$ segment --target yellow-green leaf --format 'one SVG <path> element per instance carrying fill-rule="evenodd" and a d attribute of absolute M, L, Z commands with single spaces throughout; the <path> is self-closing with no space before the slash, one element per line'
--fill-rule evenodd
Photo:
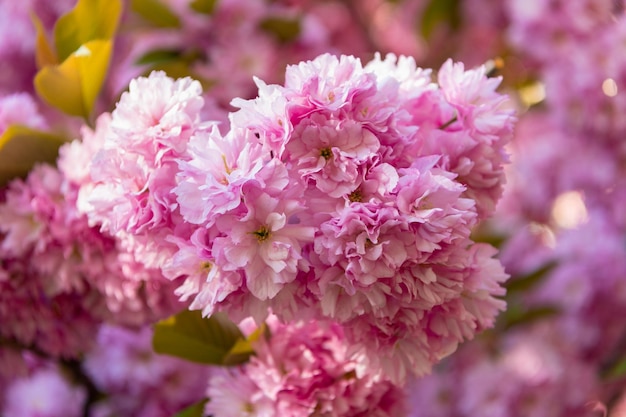
<path fill-rule="evenodd" d="M 59 61 L 63 61 L 67 58 L 83 45 L 90 41 L 99 39 L 106 40 L 113 38 L 117 29 L 122 9 L 122 5 L 121 0 L 78 0 L 78 2 L 72 10 L 64 15 L 56 22 L 54 32 L 55 44 Z"/>
<path fill-rule="evenodd" d="M 177 49 L 155 49 L 157 50 L 152 50 L 139 57 L 135 62 L 138 65 L 156 64 L 160 64 L 178 61 L 181 61 L 181 57 L 182 53 Z"/>
<path fill-rule="evenodd" d="M 45 30 L 41 21 L 37 15 L 31 12 L 31 19 L 36 30 L 36 34 L 35 55 L 37 67 L 41 68 L 48 65 L 54 65 L 58 64 L 58 60 L 55 51 L 48 41 Z"/>
<path fill-rule="evenodd" d="M 199 13 L 210 15 L 213 13 L 217 2 L 217 0 L 194 0 L 190 3 L 190 7 L 195 11 Z"/>
<path fill-rule="evenodd" d="M 26 176 L 36 162 L 45 162 L 54 163 L 58 154 L 58 149 L 64 142 L 63 138 L 44 132 L 36 130 L 20 125 L 10 125 L 0 137 L 0 185 L 2 186 L 9 182 L 13 178 Z"/>
<path fill-rule="evenodd" d="M 46 102 L 68 114 L 88 118 L 91 112 L 99 91 L 104 81 L 109 63 L 112 49 L 112 40 L 94 40 L 83 45 L 58 66 L 48 66 L 41 69 L 37 74 L 34 81 L 36 91 Z"/>
<path fill-rule="evenodd" d="M 223 364 L 229 366 L 241 364 L 247 362 L 254 353 L 253 343 L 257 341 L 261 337 L 269 337 L 269 329 L 265 323 L 264 323 L 246 338 L 239 338 L 224 358 Z"/>
<path fill-rule="evenodd" d="M 217 313 L 207 318 L 203 318 L 200 311 L 184 311 L 156 324 L 153 339 L 153 349 L 158 353 L 179 357 L 194 362 L 206 364 L 223 365 L 225 357 L 239 339 L 244 338 L 238 327 L 222 313 Z"/>
<path fill-rule="evenodd" d="M 131 0 L 131 10 L 136 13 L 149 22 L 158 27 L 169 28 L 181 28 L 181 23 L 179 17 L 171 11 L 167 5 L 158 0 Z"/>

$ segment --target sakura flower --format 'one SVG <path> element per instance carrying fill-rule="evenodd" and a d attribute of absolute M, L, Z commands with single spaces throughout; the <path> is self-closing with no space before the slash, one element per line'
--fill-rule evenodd
<path fill-rule="evenodd" d="M 95 135 L 104 138 L 101 148 L 93 157 L 90 169 L 92 184 L 86 185 L 81 196 L 81 206 L 93 224 L 101 224 L 105 230 L 123 240 L 148 267 L 160 267 L 175 252 L 175 247 L 165 241 L 166 235 L 179 233 L 186 234 L 191 232 L 181 224 L 180 214 L 174 211 L 177 205 L 174 193 L 178 168 L 178 158 L 186 159 L 187 141 L 195 133 L 209 127 L 201 124 L 200 113 L 203 103 L 200 84 L 190 79 L 173 80 L 161 72 L 154 72 L 148 77 L 142 77 L 131 82 L 128 92 L 124 93 L 109 122 L 100 124 Z M 180 226 L 187 230 L 179 231 Z"/>
<path fill-rule="evenodd" d="M 148 77 L 141 77 L 133 79 L 130 83 L 128 92 L 123 93 L 121 98 L 112 114 L 111 127 L 113 135 L 108 139 L 112 145 L 128 141 L 127 146 L 140 152 L 146 152 L 146 156 L 151 155 L 159 157 L 169 149 L 179 154 L 183 152 L 186 146 L 186 142 L 199 120 L 199 113 L 204 103 L 201 97 L 202 88 L 199 82 L 188 78 L 180 79 L 175 81 L 168 77 L 162 72 L 154 72 Z"/>
<path fill-rule="evenodd" d="M 298 264 L 302 257 L 302 245 L 313 238 L 313 228 L 293 223 L 287 220 L 300 211 L 296 200 L 279 200 L 264 193 L 250 194 L 251 199 L 245 202 L 249 212 L 241 218 L 230 216 L 220 217 L 216 225 L 219 230 L 229 235 L 214 239 L 213 252 L 218 266 L 226 271 L 243 270 L 246 276 L 246 284 L 251 293 L 261 300 L 274 297 L 283 285 L 294 280 L 298 270 Z"/>
<path fill-rule="evenodd" d="M 432 84 L 432 70 L 418 67 L 413 57 L 407 56 L 397 56 L 392 53 L 386 55 L 383 60 L 380 53 L 376 53 L 373 60 L 367 63 L 364 68 L 367 72 L 375 74 L 379 89 L 381 89 L 387 84 L 399 83 L 400 99 L 407 99 L 412 98 L 422 93 L 426 90 L 434 90 L 436 86 Z"/>
<path fill-rule="evenodd" d="M 358 95 L 374 89 L 374 78 L 369 74 L 365 73 L 360 60 L 350 56 L 343 55 L 339 57 L 328 54 L 324 54 L 311 61 L 304 62 L 288 67 L 285 74 L 285 86 L 293 96 L 297 103 L 308 109 L 324 109 L 332 112 L 349 105 Z"/>
<path fill-rule="evenodd" d="M 507 102 L 506 97 L 496 92 L 496 88 L 503 81 L 501 77 L 490 78 L 486 77 L 486 69 L 484 65 L 475 69 L 465 70 L 463 63 L 454 63 L 449 59 L 442 66 L 437 75 L 438 82 L 445 99 L 456 108 L 458 117 L 469 129 L 470 133 L 478 136 L 484 140 L 493 140 L 499 138 L 498 134 L 501 129 L 506 129 L 513 112 L 511 109 L 506 109 L 503 105 Z M 490 139 L 489 135 L 493 135 Z"/>
<path fill-rule="evenodd" d="M 337 317 L 343 320 L 370 310 L 367 305 L 371 304 L 374 311 L 385 306 L 376 300 L 387 291 L 388 281 L 395 279 L 398 270 L 407 260 L 416 256 L 416 249 L 411 250 L 412 234 L 408 233 L 408 225 L 399 218 L 397 211 L 389 207 L 378 207 L 373 204 L 365 204 L 353 203 L 341 213 L 341 216 L 321 225 L 322 234 L 315 242 L 315 249 L 321 263 L 327 263 L 328 267 L 317 266 L 320 275 L 319 282 L 323 308 L 330 316 L 335 316 L 336 308 L 344 303 L 357 309 L 346 309 L 350 317 Z M 336 285 L 342 289 L 340 293 L 351 300 L 345 300 L 331 289 Z"/>
<path fill-rule="evenodd" d="M 379 147 L 378 139 L 370 132 L 357 123 L 333 121 L 314 115 L 309 119 L 300 123 L 295 130 L 291 139 L 287 146 L 290 158 L 295 161 L 299 173 L 305 178 L 314 180 L 317 187 L 323 192 L 333 197 L 340 197 L 353 191 L 355 182 L 365 169 L 364 165 L 375 154 Z"/>
<path fill-rule="evenodd" d="M 258 137 L 266 152 L 272 152 L 281 157 L 284 148 L 293 128 L 288 112 L 288 103 L 283 86 L 269 85 L 257 78 L 253 78 L 258 88 L 258 97 L 253 100 L 234 99 L 230 104 L 240 109 L 230 115 L 231 125 L 251 130 Z"/>
<path fill-rule="evenodd" d="M 109 132 L 109 128 L 111 121 L 111 113 L 103 113 L 96 119 L 96 126 L 93 130 L 85 126 L 81 127 L 81 140 L 75 140 L 63 146 L 59 149 L 59 153 L 58 166 L 68 180 L 82 187 L 88 188 L 92 183 L 90 175 L 91 163 L 94 157 L 103 147 Z M 86 192 L 86 190 L 79 190 L 78 204 L 80 210 L 80 205 L 84 203 L 80 195 Z"/>
<path fill-rule="evenodd" d="M 270 398 L 266 397 L 263 393 L 249 377 L 244 371 L 238 368 L 232 369 L 218 369 L 210 380 L 207 396 L 211 399 L 205 408 L 205 413 L 218 417 L 271 417 L 276 415 L 275 406 Z"/>
<path fill-rule="evenodd" d="M 181 183 L 174 189 L 183 219 L 194 224 L 205 224 L 210 225 L 216 221 L 217 215 L 227 213 L 236 209 L 242 202 L 242 186 L 249 181 L 254 181 L 261 170 L 267 162 L 261 147 L 252 140 L 249 132 L 232 132 L 223 139 L 215 126 L 209 136 L 200 135 L 192 137 L 189 143 L 190 161 L 180 163 L 181 172 L 177 175 Z"/>

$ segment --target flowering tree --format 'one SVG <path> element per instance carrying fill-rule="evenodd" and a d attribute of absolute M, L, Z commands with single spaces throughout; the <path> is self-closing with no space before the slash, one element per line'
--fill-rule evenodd
<path fill-rule="evenodd" d="M 56 2 L 0 0 L 0 53 L 7 68 L 0 80 L 0 402 L 3 416 L 432 416 L 621 415 L 624 367 L 624 229 L 619 107 L 623 68 L 621 61 L 623 10 L 615 1 L 419 0 L 384 1 L 90 0 Z"/>

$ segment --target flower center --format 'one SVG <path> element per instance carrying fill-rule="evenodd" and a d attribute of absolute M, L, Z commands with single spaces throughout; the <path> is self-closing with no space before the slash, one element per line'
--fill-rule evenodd
<path fill-rule="evenodd" d="M 332 156 L 332 152 L 331 148 L 327 147 L 320 150 L 320 156 L 327 160 Z"/>
<path fill-rule="evenodd" d="M 253 233 L 259 242 L 262 242 L 266 240 L 270 237 L 271 233 L 271 231 L 267 226 L 263 225 L 257 230 L 253 232 Z"/>
<path fill-rule="evenodd" d="M 361 190 L 362 189 L 358 188 L 351 193 L 350 193 L 348 197 L 350 202 L 361 202 L 363 197 L 362 194 Z"/>

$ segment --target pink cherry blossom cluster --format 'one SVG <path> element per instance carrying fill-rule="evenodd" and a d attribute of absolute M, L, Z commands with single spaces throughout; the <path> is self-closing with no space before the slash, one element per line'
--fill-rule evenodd
<path fill-rule="evenodd" d="M 401 382 L 408 373 L 425 374 L 432 364 L 454 351 L 458 343 L 491 324 L 504 305 L 496 296 L 504 294 L 500 284 L 507 277 L 489 245 L 473 243 L 469 234 L 477 222 L 492 213 L 502 190 L 506 157 L 503 147 L 511 133 L 514 118 L 504 96 L 495 91 L 500 79 L 487 77 L 485 67 L 470 70 L 448 61 L 439 70 L 435 84 L 430 70 L 419 69 L 410 57 L 380 56 L 364 66 L 355 57 L 324 55 L 287 68 L 285 86 L 269 85 L 257 79 L 260 95 L 254 100 L 235 99 L 232 104 L 241 109 L 230 115 L 230 129 L 223 134 L 214 123 L 201 120 L 201 85 L 189 79 L 174 80 L 159 72 L 133 81 L 110 116 L 101 115 L 95 137 L 101 138 L 101 148 L 93 157 L 90 174 L 79 190 L 78 205 L 91 221 L 118 238 L 144 265 L 160 268 L 170 279 L 185 277 L 176 294 L 207 315 L 223 310 L 236 320 L 251 316 L 261 322 L 270 310 L 282 320 L 321 319 L 341 324 L 355 352 L 365 352 L 370 366 Z"/>
<path fill-rule="evenodd" d="M 158 269 L 150 269 L 135 260 L 132 254 L 110 235 L 99 231 L 99 225 L 89 226 L 87 218 L 77 210 L 79 185 L 89 160 L 81 160 L 76 143 L 63 146 L 58 168 L 43 164 L 36 166 L 24 180 L 14 180 L 5 190 L 0 207 L 0 319 L 0 337 L 13 344 L 55 357 L 76 357 L 90 347 L 98 325 L 103 321 L 135 326 L 151 323 L 174 313 L 184 307 L 173 294 L 176 283 L 165 279 Z M 37 127 L 43 122 L 27 95 L 12 95 L 0 100 L 0 109 L 12 108 L 14 112 L 0 110 L 4 121 Z M 85 128 L 80 152 L 87 152 L 91 143 L 89 137 L 91 132 Z"/>
<path fill-rule="evenodd" d="M 315 415 L 351 417 L 364 415 L 380 417 L 405 415 L 402 389 L 387 380 L 376 377 L 367 370 L 364 361 L 351 357 L 348 344 L 341 328 L 336 325 L 326 326 L 317 321 L 282 324 L 271 317 L 268 321 L 269 338 L 263 336 L 254 343 L 256 355 L 245 365 L 235 368 L 223 368 L 216 370 L 209 383 L 207 394 L 210 399 L 204 412 L 215 417 L 238 417 L 242 415 L 257 416 L 273 416 L 304 417 Z"/>
<path fill-rule="evenodd" d="M 165 279 L 157 269 L 149 270 L 139 263 L 110 236 L 99 232 L 98 228 L 88 226 L 86 217 L 76 210 L 77 186 L 66 179 L 58 170 L 46 165 L 41 165 L 33 170 L 26 181 L 14 181 L 6 191 L 6 201 L 0 205 L 0 230 L 4 235 L 0 251 L 1 266 L 0 271 L 0 318 L 3 324 L 0 330 L 1 336 L 55 356 L 72 357 L 87 349 L 100 322 L 104 320 L 131 325 L 139 325 L 155 321 L 179 310 L 182 306 L 172 294 L 176 284 Z"/>

